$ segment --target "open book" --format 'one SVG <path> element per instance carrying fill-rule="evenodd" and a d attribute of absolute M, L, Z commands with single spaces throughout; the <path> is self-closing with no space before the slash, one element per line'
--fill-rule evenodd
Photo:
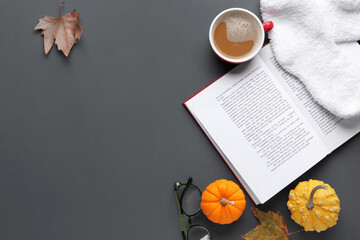
<path fill-rule="evenodd" d="M 222 157 L 230 169 L 241 183 L 256 205 L 264 203 L 289 184 L 333 151 L 360 131 L 360 118 L 346 120 L 336 117 L 315 102 L 302 83 L 296 78 L 284 71 L 275 60 L 270 45 L 266 45 L 261 51 L 258 56 L 249 62 L 238 66 L 186 101 L 184 104 Z M 356 43 L 341 44 L 342 49 L 346 51 L 350 58 L 360 64 L 360 46 Z"/>

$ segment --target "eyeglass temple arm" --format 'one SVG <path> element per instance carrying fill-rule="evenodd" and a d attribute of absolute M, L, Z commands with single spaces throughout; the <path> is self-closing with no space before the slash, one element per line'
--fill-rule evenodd
<path fill-rule="evenodd" d="M 183 240 L 187 240 L 186 234 L 187 236 L 187 231 L 185 222 L 184 215 L 182 212 L 181 207 L 178 196 L 176 189 L 175 191 L 175 197 L 178 207 L 178 217 L 181 231 L 183 239 Z"/>

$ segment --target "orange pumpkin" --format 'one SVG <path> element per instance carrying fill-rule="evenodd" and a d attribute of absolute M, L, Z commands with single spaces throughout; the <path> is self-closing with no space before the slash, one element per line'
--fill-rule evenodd
<path fill-rule="evenodd" d="M 229 224 L 237 220 L 242 214 L 245 208 L 246 204 L 244 193 L 236 183 L 223 179 L 214 182 L 209 185 L 205 190 L 202 195 L 201 202 L 201 208 L 203 212 L 207 217 L 210 221 L 221 224 Z"/>

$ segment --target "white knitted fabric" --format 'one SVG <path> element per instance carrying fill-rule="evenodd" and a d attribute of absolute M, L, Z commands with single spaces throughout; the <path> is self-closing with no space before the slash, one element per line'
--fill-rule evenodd
<path fill-rule="evenodd" d="M 273 21 L 274 27 L 269 33 L 272 48 L 275 56 L 280 65 L 286 70 L 301 80 L 305 85 L 315 100 L 331 112 L 339 117 L 348 118 L 360 115 L 360 66 L 352 63 L 342 51 L 336 43 L 355 41 L 360 40 L 360 0 L 261 0 L 261 6 L 262 16 L 264 21 Z"/>

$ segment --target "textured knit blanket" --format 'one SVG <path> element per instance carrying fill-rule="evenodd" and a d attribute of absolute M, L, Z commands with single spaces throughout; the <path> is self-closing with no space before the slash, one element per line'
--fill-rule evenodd
<path fill-rule="evenodd" d="M 360 115 L 360 66 L 352 63 L 342 51 L 336 43 L 347 42 L 360 40 L 360 0 L 261 0 L 261 8 L 263 21 L 274 21 L 274 29 L 269 32 L 269 36 L 274 54 L 277 60 L 282 67 L 293 75 L 297 77 L 302 81 L 316 101 L 338 117 L 349 118 Z"/>

